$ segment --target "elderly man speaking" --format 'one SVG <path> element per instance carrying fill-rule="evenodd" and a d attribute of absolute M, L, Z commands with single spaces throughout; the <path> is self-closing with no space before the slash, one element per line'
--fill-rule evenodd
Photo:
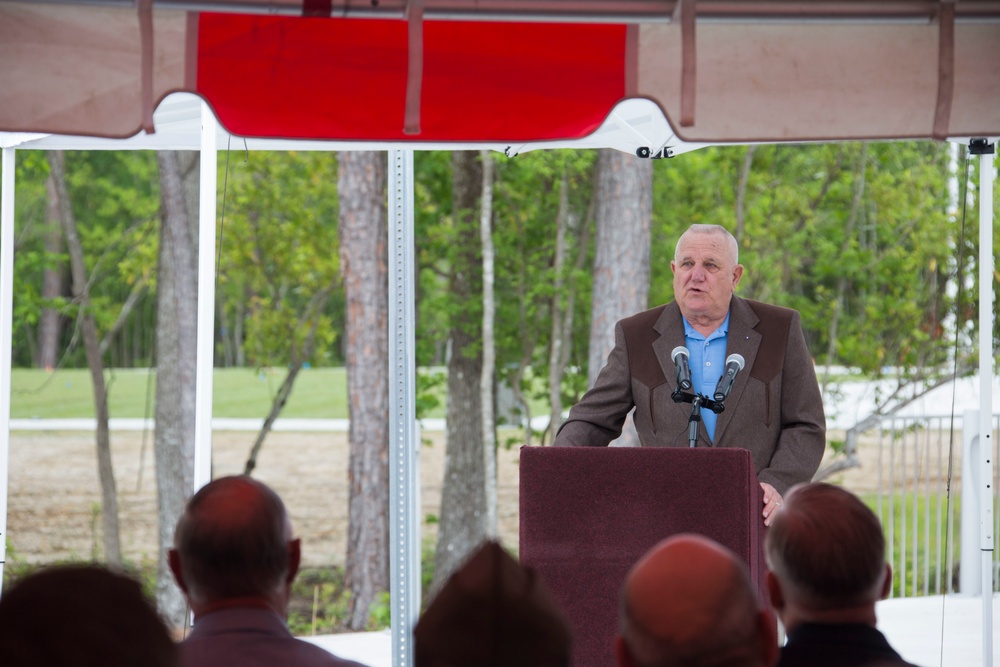
<path fill-rule="evenodd" d="M 767 525 L 782 502 L 781 495 L 794 484 L 810 480 L 817 469 L 825 448 L 825 421 L 822 401 L 812 360 L 807 349 L 797 311 L 741 298 L 733 294 L 745 270 L 738 260 L 738 243 L 721 225 L 692 225 L 678 240 L 672 266 L 675 301 L 618 321 L 615 330 L 615 344 L 594 385 L 571 410 L 553 444 L 565 446 L 605 446 L 620 435 L 626 416 L 635 407 L 634 421 L 642 446 L 690 446 L 691 404 L 672 400 L 680 378 L 689 372 L 690 396 L 713 397 L 728 374 L 722 413 L 702 409 L 694 444 L 699 447 L 738 447 L 750 450 L 763 492 L 763 517 Z M 745 367 L 733 377 L 728 361 L 741 356 Z M 682 360 L 689 370 L 677 368 Z"/>

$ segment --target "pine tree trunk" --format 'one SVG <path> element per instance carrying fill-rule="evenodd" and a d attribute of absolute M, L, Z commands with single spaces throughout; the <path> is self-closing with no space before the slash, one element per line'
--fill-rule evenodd
<path fill-rule="evenodd" d="M 386 203 L 387 159 L 384 152 L 351 152 L 339 152 L 338 188 L 340 208 L 340 255 L 346 295 L 346 358 L 349 404 L 349 483 L 350 489 L 348 539 L 344 585 L 351 593 L 348 627 L 357 630 L 366 628 L 371 606 L 380 594 L 389 590 L 389 490 L 388 267 L 388 236 Z"/>
<path fill-rule="evenodd" d="M 47 155 L 57 194 L 59 214 L 70 259 L 73 297 L 80 309 L 81 330 L 93 387 L 96 418 L 96 443 L 99 479 L 101 488 L 101 508 L 104 554 L 109 567 L 120 568 L 122 564 L 116 485 L 114 475 L 110 442 L 107 390 L 103 372 L 103 363 L 100 351 L 100 341 L 91 307 L 85 259 L 66 183 L 63 151 L 49 151 Z"/>
<path fill-rule="evenodd" d="M 614 344 L 614 326 L 618 320 L 647 308 L 650 276 L 650 247 L 652 208 L 652 161 L 611 149 L 601 149 L 598 157 L 595 219 L 596 227 L 592 312 L 588 367 L 588 386 L 592 387 Z M 637 445 L 638 441 L 630 418 L 617 445 Z"/>
<path fill-rule="evenodd" d="M 436 591 L 468 554 L 487 537 L 488 508 L 486 500 L 481 397 L 479 386 L 483 363 L 479 321 L 476 316 L 482 288 L 482 265 L 477 208 L 482 179 L 481 166 L 476 152 L 456 150 L 453 154 L 453 217 L 457 232 L 453 238 L 453 258 L 449 292 L 458 309 L 465 313 L 452 322 L 449 338 L 446 420 L 446 450 L 433 587 Z"/>
<path fill-rule="evenodd" d="M 184 624 L 185 601 L 168 568 L 166 555 L 173 542 L 174 528 L 193 489 L 193 471 L 195 431 L 197 324 L 197 260 L 194 237 L 185 202 L 186 197 L 178 154 L 173 151 L 159 151 L 157 155 L 160 176 L 161 216 L 157 289 L 156 359 L 157 363 L 154 450 L 156 469 L 159 533 L 159 557 L 156 595 L 159 611 L 174 628 Z"/>

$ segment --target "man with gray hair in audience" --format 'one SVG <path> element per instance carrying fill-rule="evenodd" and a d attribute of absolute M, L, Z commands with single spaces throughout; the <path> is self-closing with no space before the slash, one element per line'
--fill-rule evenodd
<path fill-rule="evenodd" d="M 300 539 L 293 539 L 292 526 L 285 507 L 279 496 L 266 485 L 247 476 L 232 476 L 217 479 L 204 486 L 189 501 L 175 531 L 174 547 L 169 553 L 170 567 L 194 614 L 194 628 L 179 646 L 184 667 L 215 667 L 225 665 L 254 666 L 364 667 L 358 663 L 339 659 L 320 647 L 293 637 L 286 625 L 291 586 L 300 565 Z"/>
<path fill-rule="evenodd" d="M 894 650 L 876 626 L 876 602 L 886 596 L 892 586 L 892 569 L 885 559 L 885 543 L 879 519 L 859 498 L 844 489 L 826 483 L 808 483 L 794 486 L 785 496 L 783 508 L 775 515 L 765 539 L 770 599 L 787 632 L 787 642 L 781 651 L 778 667 L 913 667 Z"/>
<path fill-rule="evenodd" d="M 744 562 L 728 549 L 706 537 L 693 534 L 679 534 L 663 540 L 640 559 L 627 575 L 621 601 L 620 635 L 614 640 L 618 667 L 773 667 L 777 654 L 777 623 L 771 611 L 761 607 Z"/>

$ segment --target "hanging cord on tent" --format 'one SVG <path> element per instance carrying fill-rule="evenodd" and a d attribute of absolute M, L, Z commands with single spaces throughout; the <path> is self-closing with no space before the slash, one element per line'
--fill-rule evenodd
<path fill-rule="evenodd" d="M 948 446 L 948 464 L 947 468 L 945 510 L 946 520 L 944 562 L 950 563 L 953 527 L 952 508 L 952 490 L 954 455 L 955 410 L 959 364 L 961 319 L 964 282 L 965 233 L 966 229 L 967 205 L 970 162 L 970 155 L 966 152 L 965 169 L 960 195 L 962 204 L 961 208 L 958 265 L 956 271 L 957 292 L 955 305 L 956 323 L 953 356 L 952 389 Z M 942 596 L 939 664 L 944 665 L 945 603 L 947 592 L 952 588 L 953 572 L 947 572 L 945 592 Z M 962 428 L 968 428 L 967 424 Z"/>
<path fill-rule="evenodd" d="M 231 151 L 231 136 L 227 139 L 226 158 L 223 189 L 222 206 L 219 224 L 219 239 L 217 247 L 216 269 L 214 279 L 216 292 L 218 289 L 218 285 L 221 267 L 221 257 L 223 245 L 223 235 L 228 188 L 229 164 L 229 159 Z M 182 640 L 187 638 L 190 631 L 191 623 L 186 621 L 183 626 Z M 186 602 L 184 618 L 191 619 L 191 611 L 190 604 Z M 244 162 L 248 162 L 249 154 L 245 138 L 244 140 L 245 157 Z"/>
<path fill-rule="evenodd" d="M 219 227 L 219 239 L 217 247 L 217 259 L 215 277 L 215 284 L 216 292 L 218 289 L 218 282 L 221 269 L 221 258 L 223 243 L 223 235 L 227 198 L 227 194 L 229 170 L 229 159 L 231 151 L 231 140 L 232 136 L 230 135 L 227 140 L 226 157 L 226 163 L 224 177 L 222 204 Z M 249 155 L 248 146 L 244 137 L 244 152 L 245 150 L 244 164 L 248 163 Z"/>
<path fill-rule="evenodd" d="M 219 241 L 217 245 L 217 253 L 215 275 L 215 288 L 217 293 L 218 287 L 218 283 L 221 267 L 222 242 L 227 198 L 227 193 L 229 169 L 229 160 L 231 149 L 231 135 L 227 138 L 226 159 L 224 177 L 222 205 L 219 227 Z"/>

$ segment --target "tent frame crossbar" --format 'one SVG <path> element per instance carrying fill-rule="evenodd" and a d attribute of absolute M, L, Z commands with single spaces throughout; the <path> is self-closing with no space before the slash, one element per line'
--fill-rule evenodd
<path fill-rule="evenodd" d="M 672 23 L 683 0 L 620 0 L 610 3 L 605 0 L 419 0 L 423 20 L 503 21 L 567 23 Z M 941 11 L 941 2 L 927 0 L 761 0 L 702 0 L 695 5 L 698 21 L 764 21 L 781 20 L 835 22 L 845 21 L 928 22 L 936 21 Z M 378 18 L 402 20 L 407 17 L 414 0 L 381 0 L 377 3 L 355 0 L 331 0 L 327 3 L 296 0 L 146 0 L 155 10 L 163 10 L 291 16 L 326 16 L 336 18 Z M 957 21 L 1000 21 L 1000 0 L 956 0 L 952 3 Z M 125 8 L 135 8 L 137 0 L 34 0 L 38 2 L 68 5 L 92 5 Z"/>

